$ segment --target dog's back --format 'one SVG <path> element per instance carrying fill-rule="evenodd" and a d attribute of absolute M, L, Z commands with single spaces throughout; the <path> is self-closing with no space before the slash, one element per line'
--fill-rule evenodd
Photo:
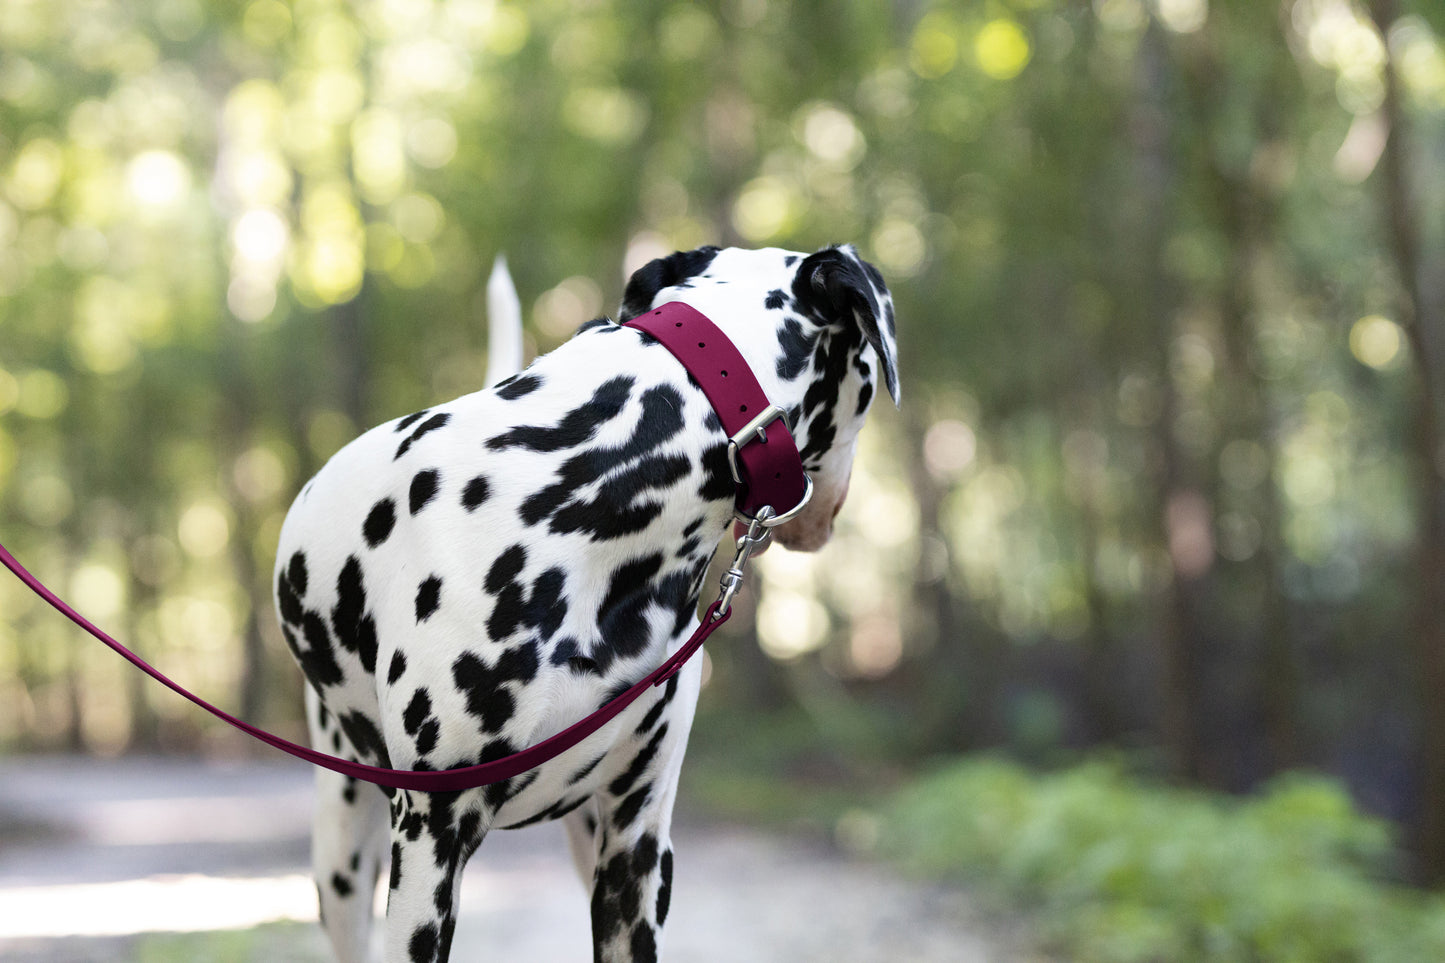
<path fill-rule="evenodd" d="M 644 674 L 651 641 L 650 604 L 675 617 L 672 605 L 694 586 L 713 546 L 694 536 L 705 526 L 689 499 L 667 498 L 670 489 L 702 487 L 703 410 L 687 411 L 675 370 L 658 363 L 637 332 L 608 325 L 588 329 L 508 382 L 378 426 L 340 450 L 304 489 L 282 527 L 276 576 L 278 607 L 289 644 L 325 708 L 343 721 L 354 748 L 393 768 L 451 768 L 528 746 L 596 708 L 610 692 Z"/>

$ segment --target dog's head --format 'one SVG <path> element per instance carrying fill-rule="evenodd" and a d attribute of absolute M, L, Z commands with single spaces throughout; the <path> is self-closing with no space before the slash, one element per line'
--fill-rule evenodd
<path fill-rule="evenodd" d="M 637 271 L 626 286 L 621 312 L 622 322 L 667 302 L 684 302 L 704 313 L 734 341 L 747 359 L 769 399 L 785 408 L 805 466 L 815 485 L 813 499 L 800 515 L 775 530 L 779 542 L 790 549 L 812 551 L 825 544 L 847 493 L 856 441 L 880 378 L 896 405 L 899 395 L 894 311 L 891 296 L 879 272 L 848 245 L 825 248 L 811 255 L 775 249 L 752 250 L 706 247 L 654 260 Z"/>

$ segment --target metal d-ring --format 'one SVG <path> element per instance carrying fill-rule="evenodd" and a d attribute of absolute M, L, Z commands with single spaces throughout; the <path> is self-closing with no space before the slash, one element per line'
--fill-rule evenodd
<path fill-rule="evenodd" d="M 764 518 L 764 514 L 767 513 L 766 519 L 760 522 L 765 528 L 769 529 L 788 522 L 798 515 L 810 501 L 814 490 L 814 486 L 810 476 L 804 471 L 805 490 L 801 498 L 795 506 L 779 515 L 771 506 L 763 506 L 758 512 L 757 516 L 750 516 L 735 507 L 734 516 L 740 521 L 750 524 Z"/>

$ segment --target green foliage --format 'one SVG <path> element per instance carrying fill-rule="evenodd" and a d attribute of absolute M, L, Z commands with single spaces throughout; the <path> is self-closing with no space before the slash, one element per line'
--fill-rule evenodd
<path fill-rule="evenodd" d="M 911 868 L 926 875 L 976 881 L 1037 910 L 1046 939 L 1082 961 L 1409 961 L 1445 958 L 1445 898 L 1421 896 L 1384 881 L 1393 849 L 1384 823 L 1360 813 L 1338 784 L 1318 776 L 1286 775 L 1257 796 L 1243 801 L 1149 785 L 1126 774 L 1120 766 L 1096 761 L 1054 774 L 1036 775 L 1011 762 L 984 759 L 956 762 L 915 783 L 897 796 L 888 814 L 884 846 Z"/>

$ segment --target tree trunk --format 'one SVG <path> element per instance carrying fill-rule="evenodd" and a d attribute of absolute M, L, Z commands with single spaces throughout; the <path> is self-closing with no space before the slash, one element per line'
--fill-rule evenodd
<path fill-rule="evenodd" d="M 898 418 L 908 437 L 905 449 L 910 485 L 919 513 L 919 537 L 921 549 L 911 580 L 912 617 L 903 619 L 907 645 L 915 654 L 903 671 L 914 672 L 912 690 L 921 693 L 928 733 L 920 742 L 931 750 L 967 751 L 990 744 L 995 735 L 995 694 L 1002 674 L 1002 652 L 996 640 L 968 632 L 961 615 L 959 597 L 952 582 L 953 564 L 948 552 L 949 539 L 942 530 L 941 508 L 948 489 L 931 476 L 921 458 L 928 422 L 922 406 L 914 405 Z M 942 547 L 942 559 L 927 546 Z"/>
<path fill-rule="evenodd" d="M 1438 459 L 1441 448 L 1438 406 L 1439 391 L 1431 345 L 1445 323 L 1445 310 L 1428 295 L 1421 276 L 1420 235 L 1412 199 L 1415 194 L 1408 169 L 1409 131 L 1401 102 L 1399 81 L 1394 60 L 1387 55 L 1383 107 L 1389 133 L 1380 162 L 1386 228 L 1400 285 L 1400 318 L 1409 340 L 1416 379 L 1412 439 L 1415 481 L 1419 506 L 1415 648 L 1421 710 L 1419 816 L 1415 831 L 1420 875 L 1429 883 L 1445 882 L 1445 697 L 1445 540 L 1445 510 Z M 1383 36 L 1399 15 L 1396 0 L 1373 0 L 1370 13 Z"/>
<path fill-rule="evenodd" d="M 1166 101 L 1173 81 L 1167 48 L 1159 25 L 1151 21 L 1140 43 L 1135 81 L 1135 98 L 1129 122 L 1140 209 L 1133 233 L 1140 247 L 1138 312 L 1141 326 L 1153 330 L 1154 366 L 1161 380 L 1163 399 L 1155 438 L 1162 458 L 1155 514 L 1169 561 L 1169 582 L 1165 597 L 1160 636 L 1163 671 L 1162 732 L 1174 775 L 1193 782 L 1203 778 L 1205 766 L 1202 732 L 1201 654 L 1205 645 L 1199 619 L 1203 576 L 1208 569 L 1197 552 L 1201 523 L 1207 535 L 1209 504 L 1193 482 L 1187 459 L 1172 430 L 1178 411 L 1178 398 L 1170 376 L 1169 355 L 1177 304 L 1160 257 L 1168 235 L 1175 162 L 1172 152 L 1171 105 Z"/>

